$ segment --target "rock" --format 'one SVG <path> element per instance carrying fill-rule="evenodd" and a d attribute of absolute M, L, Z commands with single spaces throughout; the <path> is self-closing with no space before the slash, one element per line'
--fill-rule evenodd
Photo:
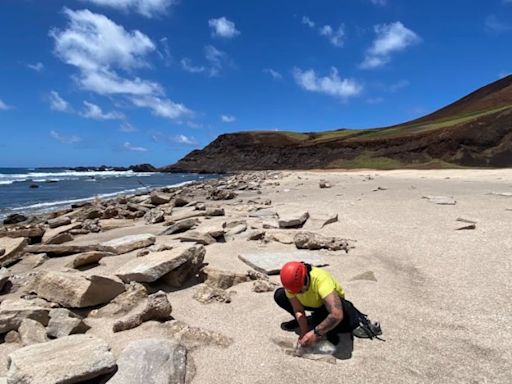
<path fill-rule="evenodd" d="M 233 191 L 225 189 L 214 189 L 209 193 L 208 198 L 208 199 L 213 200 L 228 200 L 233 199 L 238 195 Z"/>
<path fill-rule="evenodd" d="M 56 228 L 62 226 L 71 224 L 71 218 L 66 216 L 61 216 L 56 218 L 48 220 L 47 223 L 48 224 L 50 228 Z"/>
<path fill-rule="evenodd" d="M 174 206 L 177 207 L 182 207 L 188 205 L 190 202 L 190 200 L 183 196 L 176 196 L 174 199 Z"/>
<path fill-rule="evenodd" d="M 203 247 L 201 251 L 195 253 L 193 257 L 182 265 L 163 276 L 159 281 L 164 284 L 168 285 L 175 288 L 180 288 L 190 279 L 197 275 L 203 266 L 206 249 Z"/>
<path fill-rule="evenodd" d="M 278 213 L 273 210 L 269 209 L 260 209 L 262 210 L 252 211 L 254 212 L 249 212 L 248 216 L 252 218 L 269 219 L 275 219 L 279 218 L 279 217 Z"/>
<path fill-rule="evenodd" d="M 388 189 L 383 187 L 381 187 L 379 186 L 371 191 L 375 192 L 380 191 L 384 191 Z"/>
<path fill-rule="evenodd" d="M 225 236 L 230 237 L 232 237 L 243 232 L 247 230 L 247 222 L 244 220 L 238 220 L 240 221 L 229 222 L 231 223 L 226 223 L 222 226 L 225 228 L 226 232 L 225 231 Z"/>
<path fill-rule="evenodd" d="M 209 234 L 211 236 L 216 239 L 223 237 L 225 233 L 225 228 L 223 227 L 223 223 L 217 222 L 217 223 L 201 225 L 199 228 L 200 232 Z"/>
<path fill-rule="evenodd" d="M 93 208 L 86 210 L 82 215 L 82 220 L 85 220 L 90 219 L 88 220 L 98 219 L 102 217 L 103 213 L 103 211 L 97 208 Z"/>
<path fill-rule="evenodd" d="M 64 308 L 57 308 L 55 309 L 51 309 L 49 313 L 50 319 L 46 331 L 47 335 L 53 338 L 59 338 L 73 334 L 85 333 L 89 328 L 83 321 L 81 317 L 68 310 Z"/>
<path fill-rule="evenodd" d="M 9 237 L 14 238 L 19 237 L 30 238 L 32 243 L 39 241 L 40 238 L 44 236 L 45 230 L 42 226 L 32 226 L 28 228 L 22 228 L 11 230 L 4 229 L 0 229 L 0 237 Z"/>
<path fill-rule="evenodd" d="M 0 292 L 1 292 L 8 281 L 10 277 L 10 273 L 8 269 L 4 268 L 0 268 Z"/>
<path fill-rule="evenodd" d="M 47 230 L 44 234 L 41 241 L 44 243 L 51 244 L 58 244 L 51 241 L 62 233 L 66 233 L 82 227 L 82 224 L 78 222 L 75 223 L 74 223 L 62 226 L 52 229 Z"/>
<path fill-rule="evenodd" d="M 332 251 L 336 251 L 343 250 L 347 253 L 351 247 L 347 240 L 339 238 L 333 237 L 328 237 L 324 236 L 311 232 L 300 232 L 295 235 L 294 240 L 295 245 L 299 249 L 305 249 L 312 250 L 327 249 Z"/>
<path fill-rule="evenodd" d="M 190 231 L 186 233 L 179 236 L 177 238 L 183 242 L 193 242 L 204 245 L 208 245 L 212 244 L 216 242 L 215 238 L 214 238 L 207 233 L 203 233 L 196 231 Z"/>
<path fill-rule="evenodd" d="M 126 291 L 115 298 L 107 305 L 96 310 L 94 310 L 89 313 L 89 317 L 95 318 L 112 317 L 118 318 L 130 312 L 134 308 L 141 304 L 143 300 L 147 299 L 148 296 L 146 288 L 141 284 L 132 281 L 127 287 Z"/>
<path fill-rule="evenodd" d="M 129 227 L 134 226 L 134 221 L 132 220 L 120 219 L 107 219 L 105 220 L 100 220 L 99 223 L 103 231 L 106 231 L 119 228 Z"/>
<path fill-rule="evenodd" d="M 201 211 L 205 211 L 206 209 L 206 205 L 203 203 L 200 202 L 195 205 L 195 209 Z"/>
<path fill-rule="evenodd" d="M 278 231 L 270 231 L 266 233 L 265 237 L 265 241 L 269 242 L 271 241 L 275 241 L 284 244 L 292 244 L 294 243 L 294 239 L 293 234 L 290 233 L 286 233 Z"/>
<path fill-rule="evenodd" d="M 23 319 L 19 327 L 18 332 L 20 336 L 22 345 L 25 346 L 34 344 L 47 342 L 48 340 L 45 327 L 40 323 L 34 320 L 30 319 Z"/>
<path fill-rule="evenodd" d="M 99 218 L 94 218 L 96 219 L 87 219 L 82 222 L 82 229 L 83 229 L 89 232 L 96 233 L 100 232 L 102 229 L 99 223 Z"/>
<path fill-rule="evenodd" d="M 145 249 L 138 251 L 136 255 L 136 257 L 143 257 L 147 255 L 152 252 L 148 249 Z"/>
<path fill-rule="evenodd" d="M 29 253 L 45 253 L 52 257 L 56 257 L 86 252 L 97 251 L 114 252 L 114 248 L 100 245 L 87 245 L 83 246 L 71 245 L 61 244 L 63 245 L 31 245 L 27 246 L 24 250 Z"/>
<path fill-rule="evenodd" d="M 104 210 L 102 215 L 102 219 L 112 219 L 119 215 L 119 211 L 116 207 L 110 206 Z"/>
<path fill-rule="evenodd" d="M 207 285 L 201 285 L 194 293 L 193 298 L 203 304 L 207 304 L 211 303 L 215 301 L 223 303 L 231 303 L 231 294 L 223 289 L 217 288 L 213 288 Z"/>
<path fill-rule="evenodd" d="M 285 251 L 287 252 L 269 251 L 264 250 L 262 251 L 250 251 L 239 254 L 238 258 L 245 263 L 259 272 L 269 275 L 279 274 L 282 265 L 290 261 L 301 261 L 316 266 L 326 265 L 319 253 L 309 251 L 301 250 Z"/>
<path fill-rule="evenodd" d="M 170 226 L 165 230 L 160 233 L 159 236 L 169 235 L 177 233 L 181 233 L 186 231 L 192 228 L 198 224 L 200 224 L 198 220 L 194 218 L 188 218 L 190 219 L 181 220 Z"/>
<path fill-rule="evenodd" d="M 254 281 L 252 290 L 257 293 L 270 292 L 274 291 L 278 284 L 272 282 L 268 280 L 257 280 L 255 281 Z"/>
<path fill-rule="evenodd" d="M 164 222 L 165 218 L 165 212 L 160 209 L 156 208 L 151 210 L 150 210 L 144 215 L 144 219 L 147 224 L 155 224 L 159 223 Z"/>
<path fill-rule="evenodd" d="M 206 209 L 205 213 L 207 217 L 219 216 L 223 216 L 225 215 L 225 211 L 224 208 L 218 207 L 211 207 Z"/>
<path fill-rule="evenodd" d="M 254 229 L 249 231 L 245 234 L 245 238 L 249 241 L 258 240 L 263 240 L 261 239 L 265 238 L 266 232 L 263 230 Z"/>
<path fill-rule="evenodd" d="M 460 217 L 456 219 L 456 221 L 465 223 L 470 224 L 474 224 L 478 223 L 476 221 L 462 218 L 461 219 Z"/>
<path fill-rule="evenodd" d="M 227 289 L 231 287 L 240 283 L 246 282 L 252 280 L 247 274 L 243 274 L 217 269 L 209 266 L 202 269 L 201 273 L 205 278 L 205 284 L 209 286 L 214 288 Z"/>
<path fill-rule="evenodd" d="M 107 303 L 125 290 L 124 285 L 120 282 L 110 277 L 95 275 L 87 276 L 80 273 L 69 273 L 49 271 L 39 271 L 34 281 L 32 289 L 38 296 L 66 307 L 73 308 L 83 308 Z"/>
<path fill-rule="evenodd" d="M 301 214 L 289 215 L 284 217 L 280 217 L 279 222 L 278 220 L 279 228 L 295 228 L 302 227 L 302 226 L 306 221 L 309 217 L 309 212 L 305 212 Z"/>
<path fill-rule="evenodd" d="M 322 223 L 320 228 L 322 228 L 329 224 L 331 224 L 335 222 L 338 222 L 338 214 L 333 214 L 323 220 L 323 223 Z"/>
<path fill-rule="evenodd" d="M 323 189 L 327 188 L 331 188 L 333 186 L 330 183 L 325 180 L 320 180 L 319 185 L 320 188 Z"/>
<path fill-rule="evenodd" d="M 72 261 L 66 264 L 66 267 L 76 269 L 88 265 L 92 264 L 96 264 L 104 257 L 109 256 L 113 256 L 116 254 L 109 252 L 92 251 L 88 252 L 81 253 L 76 255 Z"/>
<path fill-rule="evenodd" d="M 192 379 L 192 373 L 187 371 L 187 351 L 185 347 L 174 341 L 163 339 L 144 339 L 131 342 L 121 354 L 118 360 L 118 370 L 111 380 L 109 380 L 108 384 L 137 384 L 141 383 L 156 384 L 182 384 L 189 383 Z"/>
<path fill-rule="evenodd" d="M 3 223 L 4 225 L 8 225 L 17 224 L 25 221 L 29 219 L 25 216 L 20 214 L 10 214 L 8 217 L 3 220 Z"/>
<path fill-rule="evenodd" d="M 67 233 L 62 233 L 54 237 L 45 244 L 61 244 L 74 240 L 74 238 L 71 234 L 66 232 Z"/>
<path fill-rule="evenodd" d="M 195 257 L 199 254 L 205 254 L 205 249 L 201 246 L 181 246 L 171 250 L 152 253 L 141 259 L 136 259 L 125 264 L 115 274 L 125 282 L 135 281 L 140 282 L 154 282 L 171 271 L 179 267 Z"/>
<path fill-rule="evenodd" d="M 7 299 L 0 303 L 0 334 L 1 334 L 18 329 L 23 319 L 32 319 L 44 325 L 48 324 L 50 308 L 40 306 L 33 302 L 34 301 L 20 299 L 18 300 Z"/>
<path fill-rule="evenodd" d="M 20 254 L 27 244 L 27 240 L 24 238 L 18 238 L 2 237 L 0 240 L 0 248 L 5 249 L 4 254 L 0 256 L 0 267 L 5 265 L 6 266 L 10 264 L 19 259 Z"/>
<path fill-rule="evenodd" d="M 427 199 L 431 202 L 438 205 L 456 205 L 456 201 L 451 197 L 441 196 L 431 196 L 427 195 L 422 197 L 423 199 Z"/>
<path fill-rule="evenodd" d="M 16 331 L 12 330 L 13 331 L 9 331 L 4 337 L 5 344 L 6 343 L 12 343 L 21 344 L 21 338 L 20 334 Z M 0 382 L 1 384 L 1 380 Z"/>
<path fill-rule="evenodd" d="M 470 225 L 463 226 L 456 229 L 457 230 L 472 230 L 476 229 L 476 224 L 468 224 Z"/>
<path fill-rule="evenodd" d="M 113 332 L 117 332 L 132 329 L 140 325 L 144 322 L 149 320 L 164 321 L 170 320 L 171 318 L 172 307 L 165 292 L 159 291 L 154 294 L 148 296 L 145 305 L 132 313 L 116 321 L 113 325 Z"/>
<path fill-rule="evenodd" d="M 350 281 L 363 280 L 378 282 L 373 271 L 368 271 L 363 273 L 362 273 L 355 276 L 350 279 Z"/>
<path fill-rule="evenodd" d="M 42 384 L 65 383 L 76 383 L 86 381 L 112 372 L 116 366 L 115 358 L 106 342 L 91 335 L 72 335 L 44 343 L 28 346 L 11 353 L 8 358 L 9 370 L 7 376 L 7 383 L 35 383 Z"/>
<path fill-rule="evenodd" d="M 150 196 L 150 197 L 151 204 L 157 205 L 161 205 L 169 203 L 171 199 L 171 196 L 165 194 L 160 192 L 152 192 Z"/>
<path fill-rule="evenodd" d="M 24 255 L 21 261 L 16 264 L 16 269 L 18 273 L 22 272 L 26 272 L 36 268 L 43 264 L 50 258 L 44 253 L 39 254 L 28 254 Z"/>
<path fill-rule="evenodd" d="M 101 246 L 113 249 L 114 253 L 119 254 L 127 253 L 137 249 L 144 248 L 154 244 L 156 239 L 154 235 L 150 234 L 139 234 L 137 235 L 130 235 L 104 242 L 100 244 Z"/>

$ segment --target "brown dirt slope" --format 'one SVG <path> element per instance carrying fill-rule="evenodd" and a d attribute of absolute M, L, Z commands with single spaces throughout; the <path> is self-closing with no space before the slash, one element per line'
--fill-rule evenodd
<path fill-rule="evenodd" d="M 429 115 L 410 122 L 386 128 L 362 130 L 339 130 L 311 133 L 255 131 L 221 135 L 202 150 L 194 150 L 175 164 L 161 169 L 170 172 L 225 172 L 243 170 L 337 168 L 378 168 L 382 169 L 455 167 L 460 166 L 483 167 L 512 167 L 512 75 L 488 85 Z"/>

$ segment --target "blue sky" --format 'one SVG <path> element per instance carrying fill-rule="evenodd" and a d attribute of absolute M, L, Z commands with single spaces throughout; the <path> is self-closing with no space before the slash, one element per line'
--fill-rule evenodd
<path fill-rule="evenodd" d="M 442 0 L 421 1 L 399 0 L 323 0 L 314 1 L 238 0 L 67 0 L 1 0 L 0 5 L 0 167 L 107 165 L 127 165 L 148 162 L 158 166 L 173 163 L 193 149 L 202 148 L 222 133 L 249 130 L 319 131 L 328 129 L 381 127 L 413 119 L 445 105 L 475 89 L 512 72 L 512 0 Z"/>

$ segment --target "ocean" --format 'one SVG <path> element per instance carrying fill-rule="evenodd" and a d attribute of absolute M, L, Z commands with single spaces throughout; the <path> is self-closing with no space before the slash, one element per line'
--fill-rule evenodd
<path fill-rule="evenodd" d="M 0 220 L 13 213 L 36 214 L 67 207 L 74 203 L 82 202 L 99 198 L 111 198 L 120 195 L 141 193 L 150 189 L 167 186 L 178 186 L 193 181 L 216 177 L 215 175 L 156 173 L 148 173 L 128 171 L 96 171 L 78 172 L 63 168 L 0 168 Z M 39 186 L 36 188 L 30 188 L 35 185 Z"/>

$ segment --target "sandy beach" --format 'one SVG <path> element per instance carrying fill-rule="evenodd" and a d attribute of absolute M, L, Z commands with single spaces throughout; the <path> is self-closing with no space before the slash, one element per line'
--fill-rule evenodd
<path fill-rule="evenodd" d="M 290 317 L 274 304 L 272 292 L 258 293 L 252 291 L 253 282 L 244 282 L 227 289 L 234 292 L 230 303 L 202 304 L 192 298 L 198 285 L 190 284 L 181 289 L 167 289 L 173 318 L 190 326 L 216 332 L 232 340 L 229 346 L 203 345 L 188 351 L 195 367 L 194 384 L 241 383 L 409 383 L 511 383 L 512 376 L 512 170 L 464 170 L 332 171 L 293 171 L 274 172 L 262 184 L 260 190 L 241 190 L 233 200 L 203 201 L 207 205 L 224 206 L 225 216 L 202 221 L 201 225 L 246 219 L 248 227 L 262 228 L 261 220 L 247 217 L 252 200 L 271 200 L 270 208 L 283 215 L 308 211 L 310 218 L 303 228 L 280 230 L 292 235 L 305 230 L 349 240 L 354 247 L 349 252 L 320 250 L 328 269 L 343 286 L 350 300 L 373 320 L 381 321 L 384 341 L 355 339 L 352 353 L 333 364 L 286 355 L 275 340 L 296 341 L 296 335 L 281 331 L 279 324 Z M 249 241 L 240 234 L 226 241 L 206 245 L 205 263 L 220 269 L 244 274 L 250 267 L 237 257 L 242 252 L 293 251 L 296 246 L 275 241 Z M 112 321 L 89 316 L 85 321 L 91 328 L 86 333 L 103 338 L 117 358 L 130 340 L 154 337 L 172 337 L 169 325 L 150 320 L 131 330 L 112 333 Z M 127 235 L 143 233 L 160 234 L 165 228 L 162 223 L 148 225 L 137 219 L 132 226 L 78 236 L 71 243 L 77 245 L 94 244 Z M 136 251 L 102 259 L 99 265 L 82 273 L 112 274 L 137 255 Z M 24 275 L 42 270 L 67 271 L 66 265 L 73 255 L 49 259 L 32 271 L 23 269 L 18 262 L 8 268 L 11 274 Z M 7 375 L 7 356 L 22 345 L 3 342 L 0 346 L 0 379 Z M 315 226 L 315 219 L 338 213 L 338 221 L 320 228 Z M 26 292 L 21 288 L 0 295 L 0 301 L 21 298 Z M 455 200 L 453 205 L 437 205 L 429 196 L 441 196 Z M 156 245 L 176 241 L 176 236 L 157 236 Z M 376 281 L 354 277 L 372 271 Z M 184 207 L 173 209 L 171 217 L 189 209 Z M 319 188 L 320 180 L 326 180 L 332 188 Z M 456 230 L 469 224 L 475 222 L 475 229 Z M 279 276 L 271 276 L 269 280 L 279 283 Z"/>

